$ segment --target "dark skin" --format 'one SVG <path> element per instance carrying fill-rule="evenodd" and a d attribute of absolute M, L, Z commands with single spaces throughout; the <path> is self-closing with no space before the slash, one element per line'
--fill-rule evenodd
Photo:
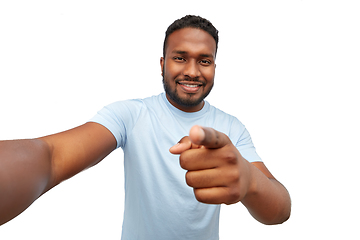
<path fill-rule="evenodd" d="M 63 181 L 86 169 L 95 165 L 116 148 L 116 140 L 110 131 L 100 124 L 90 122 L 70 130 L 52 135 L 36 139 L 26 140 L 0 141 L 0 225 L 5 223 L 18 215 L 28 207 L 39 197 L 43 194 Z"/>
<path fill-rule="evenodd" d="M 215 69 L 215 54 L 216 44 L 213 38 L 206 32 L 200 29 L 186 28 L 174 32 L 169 36 L 166 51 L 166 59 L 161 58 L 160 62 L 165 84 L 168 86 L 167 97 L 172 104 L 179 109 L 186 112 L 195 112 L 200 110 L 204 104 L 203 99 L 210 91 L 214 83 Z M 179 103 L 170 96 L 175 94 L 175 95 L 185 103 Z M 195 103 L 199 101 L 201 100 L 197 105 L 189 106 L 185 105 L 186 102 Z M 193 87 L 188 87 L 187 85 L 191 85 Z"/>
<path fill-rule="evenodd" d="M 116 148 L 116 141 L 110 130 L 99 124 L 90 122 L 70 130 L 41 138 L 28 140 L 0 141 L 0 225 L 14 218 L 28 207 L 34 201 L 43 194 L 63 181 L 90 167 L 94 166 L 103 159 Z M 186 179 L 189 186 L 193 187 L 196 198 L 200 201 L 206 203 L 222 203 L 231 204 L 241 201 L 249 210 L 252 215 L 261 222 L 268 224 L 282 223 L 290 216 L 290 198 L 285 188 L 272 176 L 263 163 L 259 162 L 251 164 L 245 160 L 232 144 L 227 136 L 213 129 L 194 126 L 190 131 L 189 136 L 185 136 L 179 143 L 170 149 L 171 154 L 180 154 L 180 166 L 187 170 Z M 164 79 L 180 99 L 188 103 L 185 105 L 168 97 L 169 101 L 176 107 L 184 111 L 191 112 L 200 110 L 204 103 L 202 99 L 211 89 L 213 83 L 215 71 L 215 43 L 209 34 L 201 30 L 188 28 L 173 32 L 169 37 L 166 58 L 161 58 L 161 63 Z"/>
<path fill-rule="evenodd" d="M 245 159 L 241 155 L 237 149 L 226 135 L 211 128 L 207 128 L 199 126 L 194 126 L 190 131 L 189 135 L 181 139 L 179 143 L 170 148 L 171 153 L 180 155 L 180 164 L 183 169 L 187 170 L 186 177 L 187 184 L 194 189 L 195 196 L 198 201 L 209 204 L 233 204 L 241 201 L 255 219 L 265 224 L 280 224 L 287 220 L 290 216 L 291 204 L 290 198 L 288 193 L 281 183 L 277 181 L 262 162 L 256 162 L 250 163 Z"/>
<path fill-rule="evenodd" d="M 237 149 L 226 135 L 213 129 L 194 126 L 190 131 L 189 135 L 181 139 L 179 143 L 171 148 L 170 152 L 174 154 L 180 154 L 180 166 L 188 171 L 186 175 L 186 183 L 194 189 L 194 193 L 198 201 L 210 204 L 233 204 L 241 201 L 255 219 L 265 224 L 275 224 L 285 222 L 290 217 L 291 202 L 287 190 L 274 177 L 262 162 L 250 163 L 242 157 Z M 213 85 L 215 73 L 215 57 L 216 45 L 212 36 L 203 30 L 191 28 L 186 28 L 174 32 L 169 38 L 169 43 L 166 50 L 166 58 L 161 58 L 161 66 L 165 81 L 172 89 L 177 91 L 179 98 L 196 100 L 203 98 Z M 168 96 L 169 101 L 182 111 L 191 112 L 200 110 L 205 105 L 203 101 L 192 107 L 179 105 Z M 182 79 L 197 79 L 199 83 L 198 87 L 188 88 L 181 84 L 195 84 L 190 81 L 186 81 Z"/>

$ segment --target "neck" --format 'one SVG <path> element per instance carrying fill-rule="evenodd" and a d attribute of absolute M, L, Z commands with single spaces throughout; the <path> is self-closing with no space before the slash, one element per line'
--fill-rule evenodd
<path fill-rule="evenodd" d="M 202 102 L 197 105 L 193 106 L 188 106 L 179 104 L 171 99 L 166 92 L 166 97 L 167 99 L 170 103 L 171 104 L 178 109 L 184 112 L 195 112 L 199 111 L 203 108 L 205 103 L 204 100 Z"/>

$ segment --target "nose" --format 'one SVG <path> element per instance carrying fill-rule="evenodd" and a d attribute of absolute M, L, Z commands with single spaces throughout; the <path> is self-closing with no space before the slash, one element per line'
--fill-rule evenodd
<path fill-rule="evenodd" d="M 183 75 L 188 77 L 191 78 L 195 78 L 199 77 L 201 73 L 198 65 L 196 61 L 195 60 L 191 60 L 186 63 L 183 71 Z"/>

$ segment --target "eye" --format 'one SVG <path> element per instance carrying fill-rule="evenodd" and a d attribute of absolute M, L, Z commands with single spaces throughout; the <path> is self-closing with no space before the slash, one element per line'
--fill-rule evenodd
<path fill-rule="evenodd" d="M 209 60 L 205 59 L 201 60 L 200 59 L 200 64 L 206 66 L 208 66 L 212 64 L 213 63 Z"/>
<path fill-rule="evenodd" d="M 173 60 L 175 60 L 177 62 L 183 62 L 186 60 L 184 58 L 179 56 L 175 56 L 174 58 L 173 56 Z"/>

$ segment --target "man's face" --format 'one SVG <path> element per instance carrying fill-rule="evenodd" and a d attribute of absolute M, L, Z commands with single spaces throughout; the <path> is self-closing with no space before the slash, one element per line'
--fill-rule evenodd
<path fill-rule="evenodd" d="M 215 68 L 215 61 L 216 43 L 212 36 L 204 30 L 193 28 L 186 28 L 174 31 L 168 38 L 165 59 L 161 58 L 161 63 L 163 82 L 167 98 L 169 102 L 179 109 L 186 112 L 193 112 L 201 110 L 204 104 L 203 100 L 210 92 L 214 84 Z"/>

